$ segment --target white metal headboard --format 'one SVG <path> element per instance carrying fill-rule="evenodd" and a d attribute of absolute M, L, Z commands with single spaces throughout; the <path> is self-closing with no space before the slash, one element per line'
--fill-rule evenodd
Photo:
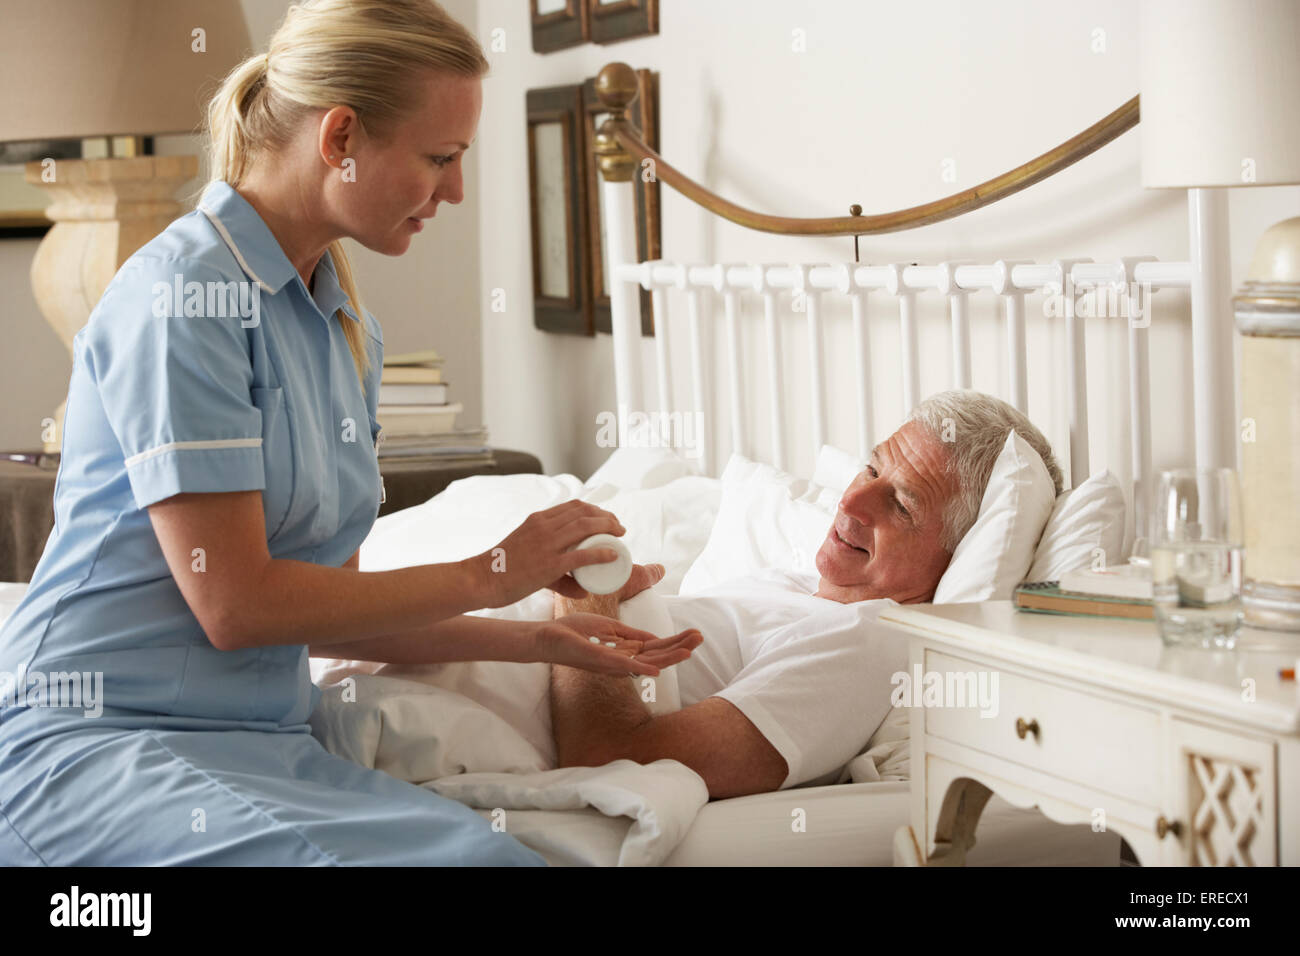
<path fill-rule="evenodd" d="M 787 265 L 682 264 L 664 260 L 637 262 L 633 184 L 602 177 L 602 203 L 607 220 L 606 261 L 609 265 L 616 391 L 620 417 L 633 410 L 674 412 L 670 341 L 680 333 L 679 317 L 671 312 L 667 290 L 680 288 L 686 295 L 692 400 L 710 430 L 714 419 L 704 369 L 713 367 L 702 337 L 703 296 L 722 296 L 731 403 L 730 449 L 754 457 L 745 432 L 740 296 L 762 297 L 767 357 L 766 384 L 774 465 L 785 468 L 785 410 L 778 293 L 789 289 L 804 306 L 809 344 L 812 421 L 808 434 L 815 455 L 827 438 L 822 296 L 848 298 L 854 330 L 859 453 L 865 458 L 873 445 L 872 358 L 867 305 L 887 295 L 895 299 L 901 334 L 903 407 L 908 411 L 922 399 L 916 311 L 917 295 L 946 295 L 951 327 L 952 387 L 970 387 L 972 355 L 969 296 L 990 294 L 1001 298 L 1010 393 L 1001 397 L 1025 413 L 1028 401 L 1024 295 L 1039 292 L 1063 296 L 1071 488 L 1089 477 L 1088 416 L 1084 318 L 1076 314 L 1076 297 L 1086 290 L 1114 286 L 1125 297 L 1170 288 L 1188 288 L 1191 300 L 1196 463 L 1237 468 L 1226 197 L 1221 189 L 1189 189 L 1189 262 L 1161 262 L 1150 256 L 1125 257 L 1112 262 L 1072 259 L 1040 263 L 1000 259 L 986 264 L 948 261 L 930 265 L 791 264 Z M 1133 511 L 1130 515 L 1130 540 L 1144 536 L 1152 461 L 1148 303 L 1139 301 L 1126 314 L 1147 316 L 1147 322 L 1128 321 Z M 638 286 L 651 291 L 655 318 L 656 402 L 647 405 L 640 365 L 641 319 Z M 702 472 L 715 476 L 723 463 L 710 460 L 707 440 Z"/>

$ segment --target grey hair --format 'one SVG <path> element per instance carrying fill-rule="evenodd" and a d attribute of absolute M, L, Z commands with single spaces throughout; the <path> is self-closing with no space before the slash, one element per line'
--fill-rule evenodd
<path fill-rule="evenodd" d="M 944 443 L 949 452 L 945 473 L 957 479 L 958 490 L 944 510 L 941 547 L 951 553 L 977 519 L 986 486 L 997 458 L 1004 446 L 1009 432 L 1014 429 L 1041 457 L 1058 496 L 1062 490 L 1063 478 L 1048 441 L 1026 416 L 1009 404 L 993 396 L 971 389 L 955 389 L 936 394 L 921 402 L 909 415 L 907 421 L 918 421 L 937 440 Z"/>

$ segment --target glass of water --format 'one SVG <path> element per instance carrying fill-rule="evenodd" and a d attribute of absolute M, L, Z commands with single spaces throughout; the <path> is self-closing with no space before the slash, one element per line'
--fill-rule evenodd
<path fill-rule="evenodd" d="M 1234 469 L 1180 469 L 1159 474 L 1152 511 L 1151 558 L 1154 610 L 1165 645 L 1216 648 L 1233 648 L 1244 616 L 1241 602 L 1243 537 L 1240 485 Z"/>

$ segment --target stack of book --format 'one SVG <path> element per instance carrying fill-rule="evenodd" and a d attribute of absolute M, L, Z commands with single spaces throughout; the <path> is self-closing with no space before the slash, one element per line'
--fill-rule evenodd
<path fill-rule="evenodd" d="M 1043 613 L 1147 619 L 1154 619 L 1152 580 L 1149 565 L 1135 564 L 1100 570 L 1084 569 L 1063 573 L 1059 581 L 1027 582 L 1016 589 L 1014 600 L 1018 609 Z"/>
<path fill-rule="evenodd" d="M 378 398 L 377 417 L 382 430 L 378 452 L 380 459 L 389 462 L 428 463 L 434 461 L 449 463 L 493 463 L 493 458 L 485 428 L 467 429 L 456 427 L 456 417 L 463 409 L 462 404 L 448 401 L 448 385 L 442 377 L 443 360 L 433 348 L 421 351 L 385 357 Z"/>

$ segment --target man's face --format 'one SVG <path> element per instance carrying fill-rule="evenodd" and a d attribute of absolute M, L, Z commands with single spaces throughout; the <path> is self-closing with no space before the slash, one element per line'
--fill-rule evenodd
<path fill-rule="evenodd" d="M 817 596 L 845 603 L 889 597 L 902 604 L 929 601 L 952 555 L 940 547 L 944 509 L 957 491 L 957 481 L 943 473 L 950 450 L 917 422 L 911 420 L 873 450 L 869 467 L 859 474 L 842 495 L 834 521 L 815 559 L 821 578 Z"/>

